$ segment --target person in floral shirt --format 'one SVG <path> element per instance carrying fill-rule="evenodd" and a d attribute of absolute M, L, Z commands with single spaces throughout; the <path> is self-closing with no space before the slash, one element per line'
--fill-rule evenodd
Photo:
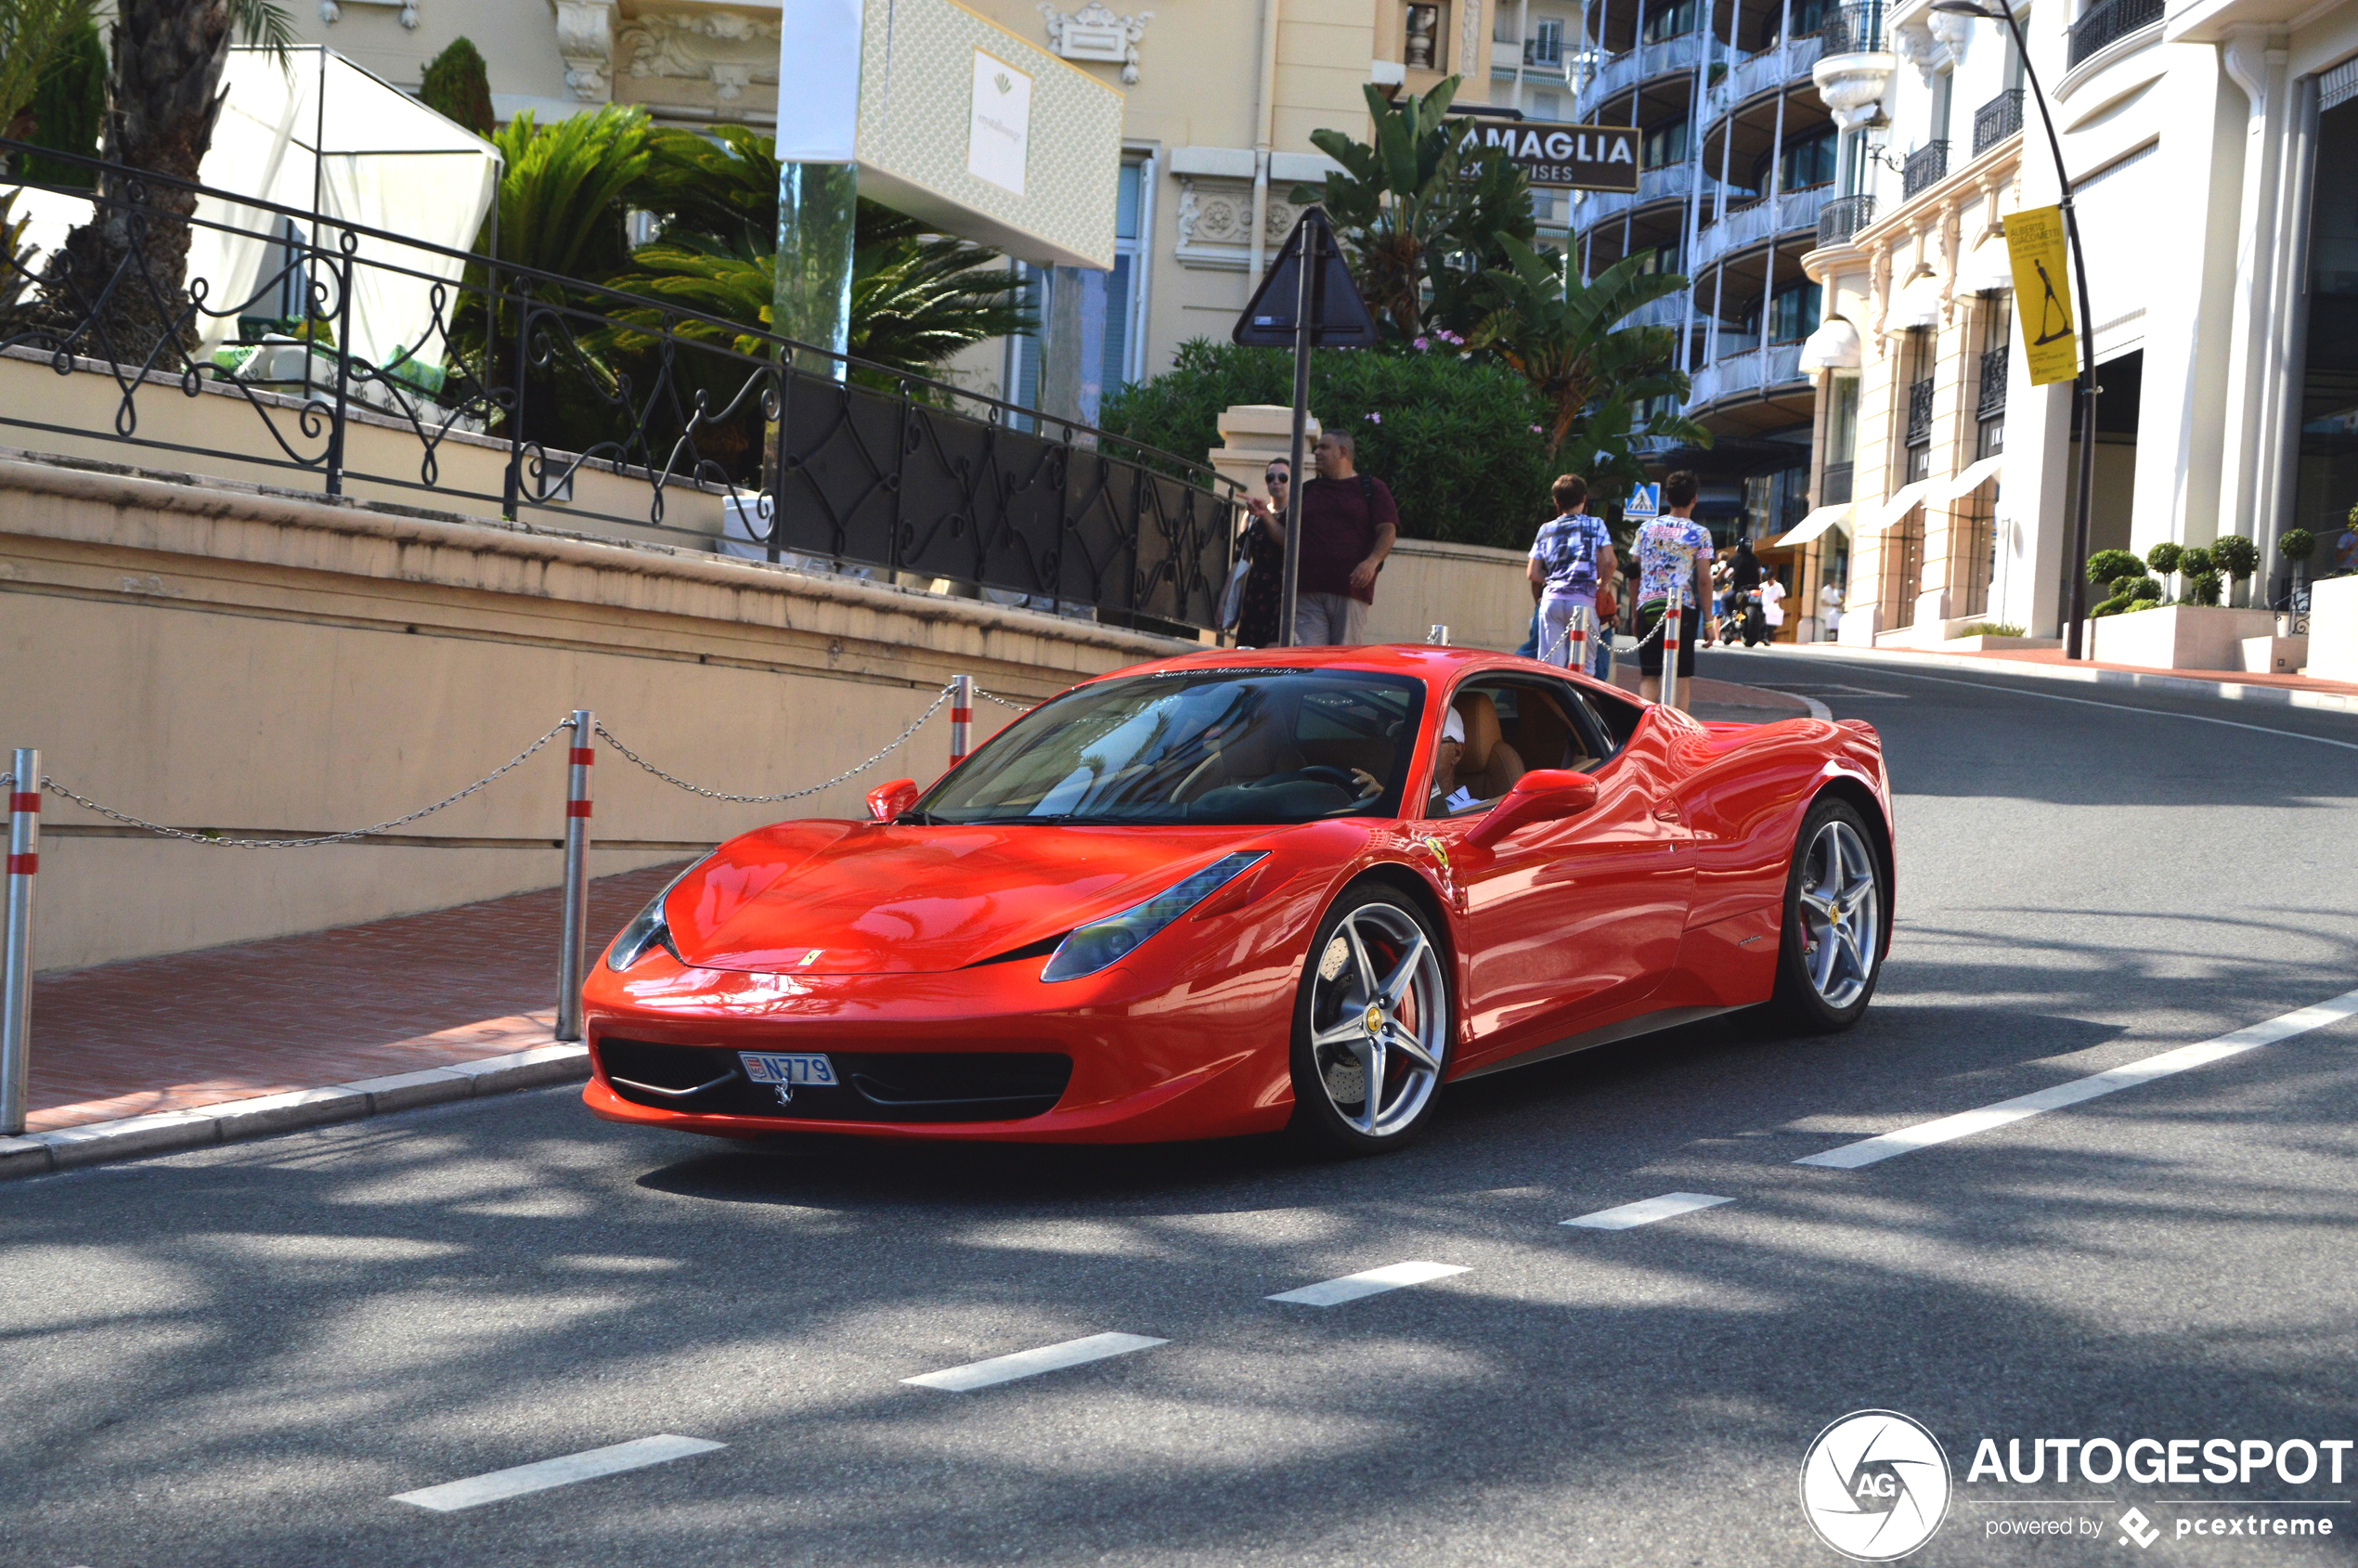
<path fill-rule="evenodd" d="M 1692 679 L 1697 644 L 1713 630 L 1705 627 L 1704 612 L 1711 598 L 1710 567 L 1713 552 L 1710 532 L 1691 519 L 1700 486 L 1696 474 L 1681 470 L 1667 475 L 1661 490 L 1665 514 L 1639 525 L 1632 548 L 1639 567 L 1636 632 L 1640 641 L 1640 695 L 1651 701 L 1660 700 L 1665 642 L 1653 633 L 1665 614 L 1673 584 L 1681 583 L 1682 607 L 1678 673 L 1683 683 Z M 1682 683 L 1677 706 L 1691 707 L 1691 687 Z"/>

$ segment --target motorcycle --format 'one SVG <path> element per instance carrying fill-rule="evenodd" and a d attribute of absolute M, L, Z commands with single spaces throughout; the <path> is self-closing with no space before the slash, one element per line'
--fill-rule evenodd
<path fill-rule="evenodd" d="M 1730 612 L 1720 617 L 1719 640 L 1722 646 L 1733 646 L 1740 636 L 1746 648 L 1770 641 L 1770 631 L 1767 623 L 1763 595 L 1758 587 L 1731 594 Z"/>

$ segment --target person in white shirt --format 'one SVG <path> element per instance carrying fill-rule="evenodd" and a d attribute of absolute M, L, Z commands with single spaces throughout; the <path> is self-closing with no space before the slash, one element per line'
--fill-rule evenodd
<path fill-rule="evenodd" d="M 1764 574 L 1759 586 L 1763 610 L 1763 620 L 1772 634 L 1783 624 L 1781 600 L 1787 595 L 1781 582 L 1773 573 Z"/>

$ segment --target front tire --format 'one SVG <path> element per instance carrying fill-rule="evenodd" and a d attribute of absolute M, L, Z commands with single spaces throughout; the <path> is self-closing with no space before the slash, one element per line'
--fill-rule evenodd
<path fill-rule="evenodd" d="M 1440 945 L 1426 916 L 1402 895 L 1380 885 L 1363 885 L 1345 893 L 1320 921 L 1298 988 L 1291 1054 L 1295 1133 L 1326 1152 L 1355 1155 L 1389 1151 L 1412 1142 L 1431 1121 L 1454 1031 L 1454 1001 Z"/>
<path fill-rule="evenodd" d="M 1872 834 L 1855 806 L 1836 797 L 1822 797 L 1810 808 L 1797 837 L 1788 875 L 1775 991 L 1769 1011 L 1776 1021 L 1790 1031 L 1818 1035 L 1849 1029 L 1865 1011 L 1879 979 L 1884 947 L 1886 874 Z"/>

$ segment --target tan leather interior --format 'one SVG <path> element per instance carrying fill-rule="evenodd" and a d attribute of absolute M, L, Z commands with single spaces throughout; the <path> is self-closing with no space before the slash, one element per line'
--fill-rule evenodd
<path fill-rule="evenodd" d="M 1496 710 L 1489 695 L 1478 692 L 1460 694 L 1454 704 L 1467 731 L 1455 782 L 1481 800 L 1504 795 L 1527 771 L 1519 752 L 1504 740 Z"/>

